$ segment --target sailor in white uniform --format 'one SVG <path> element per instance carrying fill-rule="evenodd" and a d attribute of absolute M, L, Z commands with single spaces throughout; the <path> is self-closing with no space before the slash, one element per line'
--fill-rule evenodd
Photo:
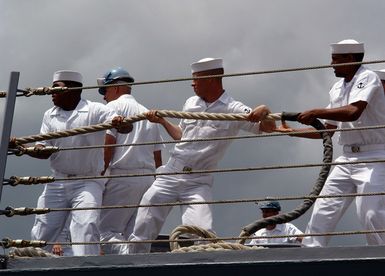
<path fill-rule="evenodd" d="M 212 201 L 212 195 L 213 175 L 206 173 L 199 174 L 165 175 L 158 176 L 152 185 L 142 197 L 141 205 L 165 203 L 180 201 L 184 202 L 201 201 Z M 175 140 L 218 137 L 236 135 L 241 129 L 253 133 L 259 133 L 263 131 L 272 131 L 275 127 L 274 122 L 253 123 L 244 121 L 223 121 L 183 119 L 178 126 L 171 123 L 165 119 L 157 116 L 152 110 L 148 116 L 149 120 L 161 124 Z M 183 142 L 176 144 L 166 165 L 159 167 L 157 172 L 161 173 L 178 172 L 188 172 L 194 170 L 216 169 L 218 162 L 224 154 L 231 140 L 223 140 L 194 143 Z M 184 106 L 183 111 L 192 112 L 233 113 L 251 113 L 251 108 L 235 100 L 223 90 L 221 77 L 207 79 L 194 79 L 192 85 L 196 95 L 188 99 Z M 140 207 L 138 213 L 133 233 L 130 237 L 130 241 L 139 241 L 155 239 L 159 233 L 172 206 L 163 207 Z M 194 225 L 212 232 L 212 212 L 208 204 L 182 206 L 182 223 L 186 225 Z M 222 59 L 205 58 L 191 65 L 193 77 L 223 74 L 223 63 Z M 130 243 L 128 253 L 150 252 L 150 243 Z M 264 118 L 269 112 L 267 106 L 260 106 L 256 108 L 254 120 L 258 121 Z"/>
<path fill-rule="evenodd" d="M 265 228 L 260 229 L 250 236 L 250 238 L 257 237 L 261 237 L 287 235 L 299 235 L 304 233 L 291 223 L 283 223 L 281 224 L 273 224 L 269 225 Z M 284 237 L 280 238 L 255 238 L 250 241 L 249 245 L 274 244 L 300 244 L 302 240 L 302 237 Z M 273 216 L 278 215 L 281 210 L 281 204 L 277 201 L 270 201 L 262 203 L 259 207 L 262 212 L 262 217 L 265 218 Z"/>
<path fill-rule="evenodd" d="M 113 110 L 100 103 L 92 102 L 81 98 L 81 89 L 67 91 L 63 93 L 53 93 L 52 99 L 55 106 L 45 112 L 41 128 L 42 134 L 107 122 L 111 122 L 117 115 Z M 43 192 L 38 199 L 37 208 L 70 208 L 97 207 L 101 206 L 105 180 L 91 180 L 57 181 L 53 183 L 46 184 Z M 50 165 L 54 177 L 61 178 L 66 178 L 82 176 L 99 176 L 104 169 L 103 158 L 103 149 L 96 149 L 64 151 L 46 155 L 33 156 L 39 158 L 50 158 Z M 71 221 L 69 227 L 72 242 L 99 242 L 99 210 L 71 211 Z M 35 222 L 31 231 L 32 239 L 52 242 L 57 241 L 70 213 L 64 212 L 52 212 L 40 215 L 36 215 Z M 104 144 L 105 131 L 100 131 L 92 133 L 38 142 L 36 147 L 55 146 L 59 148 L 96 145 Z M 53 87 L 82 87 L 82 75 L 77 72 L 65 70 L 54 72 Z M 99 255 L 101 247 L 97 244 L 91 245 L 76 245 L 72 247 L 74 255 Z"/>
<path fill-rule="evenodd" d="M 107 174 L 113 175 L 126 174 L 148 174 L 155 173 L 156 168 L 162 164 L 161 151 L 165 146 L 162 144 L 149 144 L 138 146 L 128 146 L 105 149 L 105 166 L 108 167 Z M 103 196 L 103 206 L 128 205 L 138 205 L 144 193 L 154 181 L 154 176 L 150 176 L 118 178 L 112 178 L 107 181 L 105 190 Z M 126 241 L 133 230 L 135 220 L 137 212 L 137 208 L 128 208 L 124 209 L 102 209 L 100 217 L 100 227 L 101 241 Z M 107 102 L 107 106 L 116 111 L 116 114 L 128 117 L 144 113 L 149 110 L 135 100 L 131 93 L 131 85 L 121 85 L 123 86 L 105 87 L 99 88 L 99 92 Z M 158 124 L 152 123 L 147 120 L 141 120 L 133 124 L 133 130 L 128 135 L 118 133 L 115 135 L 107 130 L 106 141 L 109 144 L 133 144 L 149 142 L 161 142 L 160 128 Z M 119 67 L 111 70 L 104 75 L 105 76 L 97 81 L 99 85 L 126 83 L 134 82 L 133 77 L 124 69 Z M 119 244 L 102 244 L 102 250 L 104 254 L 121 254 L 127 246 L 127 243 Z"/>
<path fill-rule="evenodd" d="M 308 125 L 316 118 L 325 119 L 327 128 L 334 129 L 338 126 L 340 128 L 351 128 L 380 125 L 385 124 L 385 95 L 378 75 L 362 65 L 333 66 L 336 77 L 343 78 L 335 83 L 330 92 L 330 102 L 327 108 L 312 109 L 301 113 L 298 120 Z M 322 198 L 316 200 L 312 214 L 305 233 L 325 233 L 334 231 L 338 222 L 353 200 L 355 200 L 358 218 L 364 230 L 374 230 L 385 229 L 385 196 L 359 196 L 358 197 Z M 361 163 L 357 164 L 337 165 L 331 172 L 322 190 L 320 195 L 341 195 L 351 193 L 370 193 L 383 192 L 385 188 L 385 163 Z M 369 130 L 361 130 L 340 132 L 338 143 L 343 146 L 343 154 L 334 162 L 345 162 L 367 160 L 385 159 L 385 128 Z M 362 61 L 364 54 L 364 44 L 350 39 L 331 44 L 332 64 L 336 64 Z M 310 247 L 327 246 L 331 236 L 315 236 L 303 238 L 303 244 Z M 385 233 L 380 233 L 366 234 L 367 245 L 376 245 L 385 244 Z M 321 138 L 318 134 L 300 136 L 311 138 Z"/>

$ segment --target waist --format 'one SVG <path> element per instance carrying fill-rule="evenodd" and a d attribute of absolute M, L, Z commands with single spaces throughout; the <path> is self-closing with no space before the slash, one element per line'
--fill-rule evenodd
<path fill-rule="evenodd" d="M 109 168 L 109 174 L 112 175 L 124 174 L 137 173 L 144 173 L 142 174 L 149 173 L 154 173 L 155 171 L 155 167 L 154 169 L 146 168 L 128 168 L 124 169 L 118 168 Z"/>
<path fill-rule="evenodd" d="M 182 172 L 191 172 L 194 168 L 190 165 L 189 165 L 182 161 L 178 159 L 170 157 L 166 165 L 167 166 L 172 167 L 175 171 Z"/>
<path fill-rule="evenodd" d="M 385 150 L 385 144 L 369 144 L 365 145 L 344 145 L 343 148 L 343 152 L 346 153 L 355 153 L 371 151 L 380 150 Z"/>
<path fill-rule="evenodd" d="M 77 177 L 90 176 L 99 176 L 95 173 L 62 173 L 60 172 L 56 171 L 53 173 L 54 177 L 65 178 Z"/>

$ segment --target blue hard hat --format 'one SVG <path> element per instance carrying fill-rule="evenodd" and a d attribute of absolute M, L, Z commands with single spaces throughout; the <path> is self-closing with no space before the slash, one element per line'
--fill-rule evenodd
<path fill-rule="evenodd" d="M 277 201 L 269 201 L 267 202 L 266 202 L 259 204 L 259 208 L 262 209 L 274 209 L 278 211 L 282 210 L 281 209 L 280 203 Z"/>
<path fill-rule="evenodd" d="M 97 80 L 99 86 L 100 85 L 105 85 L 110 84 L 116 80 L 120 80 L 125 81 L 129 83 L 134 82 L 134 78 L 128 73 L 128 71 L 120 67 L 111 70 L 105 73 L 103 77 Z M 106 90 L 105 87 L 101 87 L 98 91 L 101 95 L 105 95 Z"/>

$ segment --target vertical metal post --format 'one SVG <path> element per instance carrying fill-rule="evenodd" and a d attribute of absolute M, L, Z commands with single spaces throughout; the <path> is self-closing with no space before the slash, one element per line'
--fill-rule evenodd
<path fill-rule="evenodd" d="M 11 72 L 10 77 L 10 81 L 6 99 L 6 107 L 4 111 L 4 118 L 1 130 L 0 157 L 0 199 L 1 201 L 2 190 L 5 171 L 6 167 L 8 148 L 11 132 L 15 103 L 18 87 L 19 75 L 21 74 L 18 72 Z"/>

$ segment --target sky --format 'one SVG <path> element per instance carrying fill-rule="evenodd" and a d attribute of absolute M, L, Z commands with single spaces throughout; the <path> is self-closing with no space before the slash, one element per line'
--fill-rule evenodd
<path fill-rule="evenodd" d="M 380 34 L 380 27 L 385 25 L 385 2 L 380 0 L 274 0 L 270 1 L 250 0 L 229 1 L 217 0 L 114 0 L 110 1 L 74 0 L 17 0 L 0 0 L 0 90 L 8 90 L 10 71 L 20 72 L 19 88 L 50 86 L 54 71 L 65 69 L 83 72 L 85 86 L 96 85 L 96 79 L 112 68 L 120 66 L 126 68 L 137 81 L 147 81 L 191 77 L 190 63 L 206 57 L 219 57 L 224 59 L 225 73 L 240 73 L 330 64 L 330 43 L 351 38 L 365 43 L 365 61 L 384 60 L 385 37 Z M 326 69 L 224 78 L 224 87 L 231 96 L 251 107 L 266 103 L 272 112 L 292 111 L 297 112 L 328 105 L 328 91 L 337 79 L 330 68 Z M 270 196 L 291 196 L 308 194 L 318 176 L 319 168 L 311 168 L 215 174 L 213 193 L 214 200 L 246 199 Z M 322 141 L 281 136 L 272 138 L 244 139 L 234 141 L 219 164 L 219 168 L 232 168 L 315 163 L 322 161 Z M 132 93 L 138 101 L 150 109 L 181 110 L 186 99 L 193 95 L 191 81 L 134 86 Z M 218 236 L 238 236 L 244 226 L 260 217 L 260 211 L 254 203 L 213 205 L 214 228 Z M 17 137 L 39 133 L 43 113 L 53 105 L 50 96 L 17 97 L 12 132 Z M 3 187 L 0 209 L 10 206 L 17 207 L 35 207 L 43 186 Z M 5 177 L 50 175 L 49 161 L 12 156 L 8 158 Z M 29 239 L 34 216 L 8 218 L 0 216 L 0 238 Z M 353 203 L 339 224 L 336 231 L 361 230 Z M 359 245 L 366 243 L 363 236 L 333 237 L 330 246 Z M 179 208 L 175 206 L 162 229 L 162 234 L 168 234 L 181 223 Z M 96 89 L 83 91 L 83 97 L 90 100 L 104 102 Z M 310 216 L 310 211 L 292 223 L 304 231 Z M 301 201 L 282 201 L 283 210 L 288 211 L 299 205 Z M 335 158 L 341 150 L 334 136 Z M 385 68 L 384 64 L 367 65 L 373 69 Z M 1 117 L 4 109 L 5 99 L 0 99 Z M 164 162 L 168 159 L 168 150 L 162 153 Z M 164 132 L 164 139 L 171 140 Z"/>

